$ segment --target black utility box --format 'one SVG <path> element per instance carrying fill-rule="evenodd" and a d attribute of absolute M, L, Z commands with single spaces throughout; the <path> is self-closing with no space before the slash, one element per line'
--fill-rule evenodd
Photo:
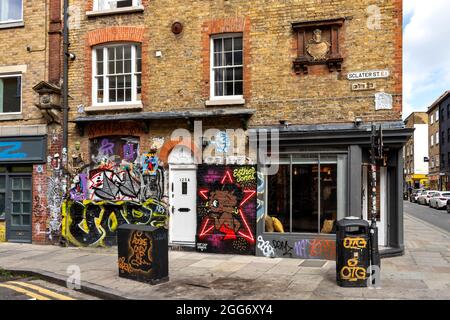
<path fill-rule="evenodd" d="M 337 222 L 336 247 L 336 262 L 337 284 L 342 287 L 367 287 L 367 280 L 368 276 L 367 271 L 370 264 L 369 247 L 369 224 L 367 221 L 353 217 L 348 217 Z"/>
<path fill-rule="evenodd" d="M 119 276 L 121 277 L 152 284 L 157 284 L 169 280 L 168 259 L 168 233 L 166 229 L 162 228 L 156 228 L 151 226 L 124 224 L 119 227 L 117 235 Z"/>

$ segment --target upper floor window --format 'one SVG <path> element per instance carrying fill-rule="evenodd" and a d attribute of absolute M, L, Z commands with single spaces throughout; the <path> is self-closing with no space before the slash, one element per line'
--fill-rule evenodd
<path fill-rule="evenodd" d="M 0 23 L 8 23 L 13 22 L 22 21 L 23 17 L 23 9 L 22 0 L 1 0 L 0 3 Z"/>
<path fill-rule="evenodd" d="M 432 147 L 434 144 L 434 135 L 431 135 L 431 143 L 430 143 Z"/>
<path fill-rule="evenodd" d="M 211 61 L 213 62 L 211 65 L 211 99 L 221 99 L 238 98 L 242 99 L 243 95 L 243 67 L 244 63 L 243 58 L 243 39 L 242 34 L 230 34 L 226 35 L 215 36 L 211 38 Z"/>
<path fill-rule="evenodd" d="M 93 100 L 95 105 L 108 104 L 115 104 L 136 103 L 141 101 L 141 46 L 138 44 L 116 44 L 107 46 L 95 47 L 93 51 Z"/>
<path fill-rule="evenodd" d="M 430 124 L 432 125 L 434 122 L 434 114 L 431 114 L 430 119 Z"/>
<path fill-rule="evenodd" d="M 9 113 L 21 113 L 21 98 L 22 92 L 21 79 L 21 75 L 5 75 L 7 76 L 0 75 L 0 114 Z"/>
<path fill-rule="evenodd" d="M 94 10 L 107 10 L 121 8 L 125 8 L 129 7 L 138 6 L 140 5 L 141 0 L 95 0 L 94 3 Z"/>
<path fill-rule="evenodd" d="M 435 122 L 438 122 L 439 120 L 439 110 L 437 110 L 435 116 Z"/>
<path fill-rule="evenodd" d="M 439 134 L 440 133 L 436 132 L 435 137 L 435 142 L 437 146 L 439 143 Z"/>

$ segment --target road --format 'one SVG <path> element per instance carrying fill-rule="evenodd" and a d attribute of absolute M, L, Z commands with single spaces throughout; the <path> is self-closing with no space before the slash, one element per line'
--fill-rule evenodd
<path fill-rule="evenodd" d="M 421 205 L 407 201 L 404 201 L 404 212 L 422 220 L 431 224 L 437 227 L 445 230 L 450 233 L 450 216 L 445 209 L 443 210 L 438 210 L 431 208 L 427 206 Z"/>
<path fill-rule="evenodd" d="M 97 298 L 63 287 L 39 279 L 31 278 L 20 278 L 8 276 L 0 276 L 0 300 L 98 300 Z"/>

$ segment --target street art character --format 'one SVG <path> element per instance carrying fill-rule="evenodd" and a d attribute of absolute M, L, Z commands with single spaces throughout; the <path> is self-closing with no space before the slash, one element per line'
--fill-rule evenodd
<path fill-rule="evenodd" d="M 214 220 L 215 229 L 219 231 L 225 235 L 223 240 L 236 240 L 236 234 L 240 228 L 241 224 L 235 216 L 237 209 L 238 201 L 237 197 L 232 190 L 218 190 L 211 193 L 210 200 L 210 215 Z"/>

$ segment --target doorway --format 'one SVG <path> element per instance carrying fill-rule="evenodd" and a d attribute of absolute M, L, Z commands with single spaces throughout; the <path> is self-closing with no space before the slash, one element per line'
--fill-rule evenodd
<path fill-rule="evenodd" d="M 186 146 L 176 146 L 169 156 L 169 179 L 170 201 L 170 215 L 169 242 L 173 244 L 194 247 L 195 243 L 197 224 L 197 208 L 196 204 L 197 196 L 197 170 L 191 150 Z"/>
<path fill-rule="evenodd" d="M 31 243 L 32 239 L 32 167 L 0 167 L 0 218 L 4 219 L 6 223 L 6 240 L 10 242 Z"/>

